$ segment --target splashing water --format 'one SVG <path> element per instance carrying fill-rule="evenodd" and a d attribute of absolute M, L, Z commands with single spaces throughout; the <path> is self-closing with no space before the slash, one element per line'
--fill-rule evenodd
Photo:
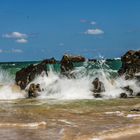
<path fill-rule="evenodd" d="M 48 76 L 44 75 L 45 76 L 38 75 L 32 82 L 32 83 L 39 84 L 40 84 L 42 91 L 40 94 L 39 99 L 45 98 L 46 99 L 54 99 L 61 100 L 66 99 L 64 100 L 79 99 L 94 99 L 93 94 L 93 87 L 92 82 L 96 77 L 100 78 L 98 79 L 103 82 L 105 87 L 105 92 L 101 93 L 103 98 L 107 99 L 112 98 L 117 98 L 121 95 L 119 94 L 125 91 L 121 88 L 129 85 L 133 90 L 135 95 L 139 90 L 139 87 L 136 80 L 128 80 L 126 81 L 123 76 L 118 78 L 117 74 L 117 70 L 114 70 L 109 67 L 104 59 L 102 59 L 96 62 L 84 62 L 81 66 L 75 67 L 75 69 L 71 72 L 74 74 L 75 78 L 73 79 L 69 79 L 65 77 L 60 76 L 60 73 L 55 71 L 54 67 L 49 67 Z M 1 70 L 0 73 L 0 85 L 1 83 L 0 90 L 0 99 L 11 99 L 24 98 L 26 97 L 26 93 L 20 90 L 15 87 L 13 89 L 14 83 L 14 79 L 10 74 L 5 71 Z M 31 83 L 27 86 L 27 88 L 28 88 Z"/>
<path fill-rule="evenodd" d="M 94 99 L 92 89 L 93 91 L 93 87 L 92 82 L 97 76 L 104 84 L 105 88 L 105 92 L 100 93 L 104 96 L 102 97 L 107 99 L 112 98 L 117 98 L 121 95 L 119 94 L 125 91 L 121 88 L 129 85 L 134 91 L 134 93 L 138 92 L 139 88 L 135 80 L 125 80 L 124 77 L 120 77 L 114 76 L 117 72 L 116 70 L 113 70 L 107 65 L 105 60 L 101 60 L 96 63 L 96 64 L 92 62 L 90 63 L 86 62 L 81 66 L 80 67 L 76 67 L 72 72 L 75 76 L 77 78 L 73 79 L 69 79 L 65 77 L 61 77 L 60 78 L 59 73 L 54 72 L 51 67 L 48 73 L 48 77 L 46 76 L 43 77 L 39 76 L 32 82 L 38 84 L 39 83 L 44 91 L 40 94 L 39 98 L 58 99 L 66 99 L 64 100 L 70 99 L 68 100 L 75 99 Z"/>
<path fill-rule="evenodd" d="M 19 89 L 15 84 L 14 86 L 14 79 L 12 75 L 10 75 L 10 73 L 2 69 L 0 71 L 0 98 L 1 100 L 14 99 L 23 98 L 25 97 L 25 93 Z"/>

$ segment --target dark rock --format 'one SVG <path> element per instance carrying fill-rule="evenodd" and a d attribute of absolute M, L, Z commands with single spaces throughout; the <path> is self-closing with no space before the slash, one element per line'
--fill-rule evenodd
<path fill-rule="evenodd" d="M 139 92 L 135 95 L 138 97 L 140 97 L 140 92 Z"/>
<path fill-rule="evenodd" d="M 94 93 L 98 93 L 105 92 L 105 88 L 103 83 L 97 78 L 96 77 L 92 83 L 94 87 L 93 91 Z"/>
<path fill-rule="evenodd" d="M 54 57 L 51 57 L 53 58 L 43 60 L 42 63 L 49 64 L 56 64 L 57 61 L 56 61 Z"/>
<path fill-rule="evenodd" d="M 88 59 L 89 62 L 97 62 L 99 60 L 95 59 Z"/>
<path fill-rule="evenodd" d="M 81 56 L 74 56 L 68 55 L 64 55 L 62 58 L 60 64 L 61 62 L 61 74 L 69 78 L 75 78 L 74 73 L 73 75 L 72 71 L 74 68 L 73 63 L 76 62 L 84 62 L 85 60 L 85 58 Z"/>
<path fill-rule="evenodd" d="M 102 97 L 100 93 L 95 93 L 92 95 L 96 98 L 101 98 Z"/>
<path fill-rule="evenodd" d="M 20 86 L 21 89 L 25 89 L 28 84 L 33 80 L 34 80 L 34 78 L 38 75 L 39 75 L 44 71 L 47 75 L 47 71 L 46 64 L 45 62 L 42 62 L 36 65 L 30 64 L 32 65 L 30 65 L 26 68 L 24 68 L 20 70 L 16 73 L 16 79 L 15 77 L 16 84 Z"/>
<path fill-rule="evenodd" d="M 128 92 L 131 97 L 133 94 L 133 90 L 129 87 L 131 86 L 128 86 L 121 88 Z"/>
<path fill-rule="evenodd" d="M 68 57 L 70 56 L 65 55 L 62 57 L 61 64 L 61 74 L 66 76 L 70 78 L 71 78 L 72 74 L 71 76 L 71 72 L 74 68 L 73 64 L 70 58 Z"/>
<path fill-rule="evenodd" d="M 75 56 L 69 55 L 65 55 L 62 57 L 67 56 L 70 61 L 73 62 L 84 62 L 86 59 L 84 57 L 80 56 Z"/>
<path fill-rule="evenodd" d="M 138 108 L 134 108 L 129 111 L 131 111 L 140 112 L 140 109 Z"/>
<path fill-rule="evenodd" d="M 38 93 L 41 92 L 40 84 L 36 84 L 36 86 L 33 82 L 29 87 L 28 92 L 28 98 L 35 97 L 36 97 L 40 94 Z"/>
<path fill-rule="evenodd" d="M 120 96 L 120 98 L 127 98 L 127 94 L 125 93 L 121 93 Z"/>
<path fill-rule="evenodd" d="M 131 50 L 129 51 L 125 54 L 125 55 L 121 57 L 122 65 L 122 66 L 118 72 L 120 76 L 121 75 L 125 74 L 126 76 L 125 78 L 127 79 L 125 80 L 134 78 L 135 74 L 140 72 L 140 49 L 139 51 L 135 51 Z"/>

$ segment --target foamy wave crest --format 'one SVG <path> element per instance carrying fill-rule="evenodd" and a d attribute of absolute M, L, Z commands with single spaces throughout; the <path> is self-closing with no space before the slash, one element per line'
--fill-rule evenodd
<path fill-rule="evenodd" d="M 116 71 L 113 70 L 108 67 L 109 66 L 105 64 L 105 60 L 102 60 L 97 64 L 97 68 L 93 68 L 94 63 L 91 63 L 90 65 L 86 63 L 81 67 L 77 67 L 73 72 L 74 73 L 76 78 L 72 79 L 69 79 L 65 77 L 61 77 L 59 73 L 55 73 L 54 71 L 50 70 L 48 73 L 48 78 L 47 76 L 41 77 L 43 76 L 39 76 L 32 82 L 38 84 L 39 83 L 41 87 L 43 90 L 40 94 L 39 98 L 56 99 L 94 99 L 92 89 L 93 91 L 93 87 L 92 82 L 97 76 L 104 84 L 105 88 L 105 92 L 102 92 L 101 94 L 103 98 L 108 98 L 106 99 L 114 98 L 118 98 L 120 95 L 120 93 L 124 92 L 123 87 L 128 86 L 128 85 L 133 89 L 134 93 L 134 94 L 138 92 L 139 88 L 135 80 L 128 80 L 126 81 L 123 76 L 118 78 L 116 77 L 112 77 L 113 73 L 116 74 Z M 125 90 L 126 94 L 128 94 L 130 93 L 127 93 Z"/>
<path fill-rule="evenodd" d="M 115 70 L 109 69 L 111 68 L 107 65 L 105 60 L 101 60 L 97 62 L 85 62 L 82 66 L 78 67 L 74 67 L 76 68 L 71 72 L 73 73 L 75 78 L 71 79 L 62 76 L 61 77 L 59 72 L 55 72 L 53 68 L 50 67 L 50 69 L 48 72 L 48 76 L 44 75 L 45 76 L 39 75 L 31 82 L 36 84 L 40 84 L 42 91 L 40 94 L 39 98 L 63 100 L 63 99 L 67 100 L 76 99 L 94 99 L 93 92 L 93 87 L 92 82 L 97 76 L 104 84 L 105 88 L 105 92 L 102 92 L 101 95 L 104 99 L 117 98 L 121 95 L 120 94 L 124 92 L 129 95 L 129 92 L 124 91 L 123 87 L 129 86 L 134 92 L 134 95 L 139 92 L 139 85 L 137 85 L 137 81 L 135 80 L 127 80 L 122 76 L 123 77 L 118 77 L 117 75 L 117 71 Z M 27 97 L 27 93 L 24 92 L 26 91 L 21 91 L 18 86 L 14 85 L 14 79 L 10 74 L 5 71 L 1 70 L 0 73 L 0 99 L 4 100 L 11 99 L 23 98 Z M 27 86 L 27 90 L 29 87 L 31 83 Z"/>
<path fill-rule="evenodd" d="M 14 84 L 14 77 L 8 72 L 2 69 L 0 69 L 0 99 L 3 100 L 8 100 L 12 99 L 25 98 L 25 95 L 26 93 L 20 90 L 20 88 Z"/>
<path fill-rule="evenodd" d="M 26 128 L 42 128 L 46 127 L 47 123 L 43 121 L 41 122 L 27 123 L 0 123 L 0 127 L 13 127 Z"/>
<path fill-rule="evenodd" d="M 0 85 L 6 84 L 10 84 L 14 83 L 14 78 L 9 72 L 2 69 L 0 69 Z"/>
<path fill-rule="evenodd" d="M 3 100 L 8 100 L 21 98 L 25 98 L 26 93 L 25 92 L 20 90 L 19 87 L 18 87 L 14 85 L 1 85 L 0 88 L 0 99 Z"/>

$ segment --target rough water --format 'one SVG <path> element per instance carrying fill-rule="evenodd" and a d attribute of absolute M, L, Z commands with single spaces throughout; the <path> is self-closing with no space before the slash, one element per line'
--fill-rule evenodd
<path fill-rule="evenodd" d="M 93 62 L 75 63 L 75 69 L 71 72 L 74 74 L 75 78 L 71 79 L 65 78 L 67 77 L 60 76 L 60 64 L 58 63 L 54 65 L 48 65 L 48 76 L 44 75 L 38 75 L 32 82 L 40 85 L 43 90 L 40 94 L 39 99 L 54 99 L 58 100 L 85 99 L 93 99 L 93 87 L 92 82 L 97 76 L 104 84 L 105 88 L 105 92 L 102 93 L 102 97 L 107 99 L 114 98 L 118 98 L 120 95 L 120 93 L 124 92 L 122 88 L 128 85 L 133 89 L 135 95 L 137 93 L 139 89 L 139 85 L 137 85 L 137 81 L 133 80 L 125 80 L 124 77 L 118 77 L 118 76 L 117 72 L 121 65 L 121 61 L 119 60 L 100 60 L 96 62 Z M 22 92 L 19 90 L 17 90 L 13 87 L 14 83 L 15 72 L 22 68 L 27 66 L 32 63 L 37 64 L 35 62 L 25 63 L 27 62 L 23 62 L 21 63 L 6 63 L 0 64 L 0 86 L 1 84 L 0 91 L 0 99 L 13 99 L 24 98 L 26 97 L 26 93 Z M 27 87 L 28 88 L 29 84 Z"/>
<path fill-rule="evenodd" d="M 138 140 L 140 133 L 140 113 L 135 111 L 131 111 L 131 109 L 136 108 L 140 108 L 140 104 L 139 103 L 140 99 L 138 98 L 119 99 L 120 92 L 124 92 L 122 87 L 129 85 L 134 91 L 135 95 L 139 89 L 139 86 L 135 80 L 125 80 L 124 77 L 118 77 L 117 72 L 121 65 L 121 60 L 100 60 L 96 62 L 75 63 L 75 68 L 73 72 L 76 78 L 72 79 L 68 79 L 60 75 L 60 64 L 50 65 L 48 67 L 48 76 L 44 75 L 39 75 L 34 79 L 33 83 L 39 83 L 43 90 L 40 94 L 36 99 L 26 99 L 27 95 L 25 91 L 21 91 L 14 86 L 14 79 L 16 71 L 31 64 L 37 64 L 38 62 L 5 63 L 0 63 L 0 134 L 0 139 L 5 140 L 32 140 L 30 139 L 39 140 L 104 140 L 108 140 L 131 139 Z M 104 84 L 105 88 L 105 92 L 101 93 L 104 98 L 98 99 L 94 98 L 92 88 L 92 82 L 97 76 Z"/>

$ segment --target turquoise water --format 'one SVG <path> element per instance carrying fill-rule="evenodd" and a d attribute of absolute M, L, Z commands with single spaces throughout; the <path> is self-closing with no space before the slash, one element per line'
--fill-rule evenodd
<path fill-rule="evenodd" d="M 119 70 L 119 69 L 121 66 L 121 60 L 109 60 L 105 61 L 103 64 L 99 63 L 102 61 L 92 62 L 76 63 L 74 63 L 74 67 L 80 67 L 84 66 L 87 70 L 96 69 L 102 69 L 100 68 L 108 69 L 117 70 L 115 71 Z M 15 75 L 18 70 L 19 72 L 19 70 L 28 66 L 31 64 L 37 64 L 41 61 L 27 61 L 25 62 L 6 62 L 2 63 L 1 61 L 0 66 L 0 68 L 7 71 L 8 72 L 13 75 Z M 50 70 L 50 67 L 51 66 L 51 67 L 53 70 L 54 71 L 59 73 L 60 71 L 60 62 L 56 62 L 58 63 L 53 65 L 48 65 L 47 66 L 48 70 Z"/>
<path fill-rule="evenodd" d="M 40 84 L 42 90 L 38 98 L 66 100 L 81 99 L 92 99 L 94 98 L 93 93 L 93 87 L 92 83 L 95 78 L 98 77 L 100 81 L 104 84 L 105 90 L 105 92 L 102 92 L 102 97 L 105 98 L 118 98 L 123 91 L 122 88 L 128 85 L 132 86 L 132 90 L 133 88 L 137 93 L 137 87 L 135 87 L 135 81 L 128 81 L 126 82 L 124 78 L 118 76 L 118 71 L 121 66 L 121 61 L 119 60 L 100 60 L 96 61 L 91 61 L 80 63 L 73 63 L 74 65 L 74 69 L 71 73 L 73 74 L 75 78 L 69 79 L 66 77 L 60 74 L 60 64 L 59 60 L 56 64 L 52 65 L 47 65 L 48 72 L 48 76 L 37 75 L 33 81 L 27 85 L 26 89 L 27 91 L 31 83 L 38 84 Z M 34 61 L 36 62 L 18 62 L 0 63 L 0 86 L 1 84 L 0 93 L 0 99 L 10 99 L 25 98 L 27 97 L 27 93 L 26 91 L 23 95 L 22 91 L 18 91 L 18 93 L 14 93 L 17 92 L 17 87 L 15 90 L 15 80 L 14 82 L 16 72 L 23 68 L 27 67 L 31 64 L 37 64 L 41 62 L 37 61 Z"/>

